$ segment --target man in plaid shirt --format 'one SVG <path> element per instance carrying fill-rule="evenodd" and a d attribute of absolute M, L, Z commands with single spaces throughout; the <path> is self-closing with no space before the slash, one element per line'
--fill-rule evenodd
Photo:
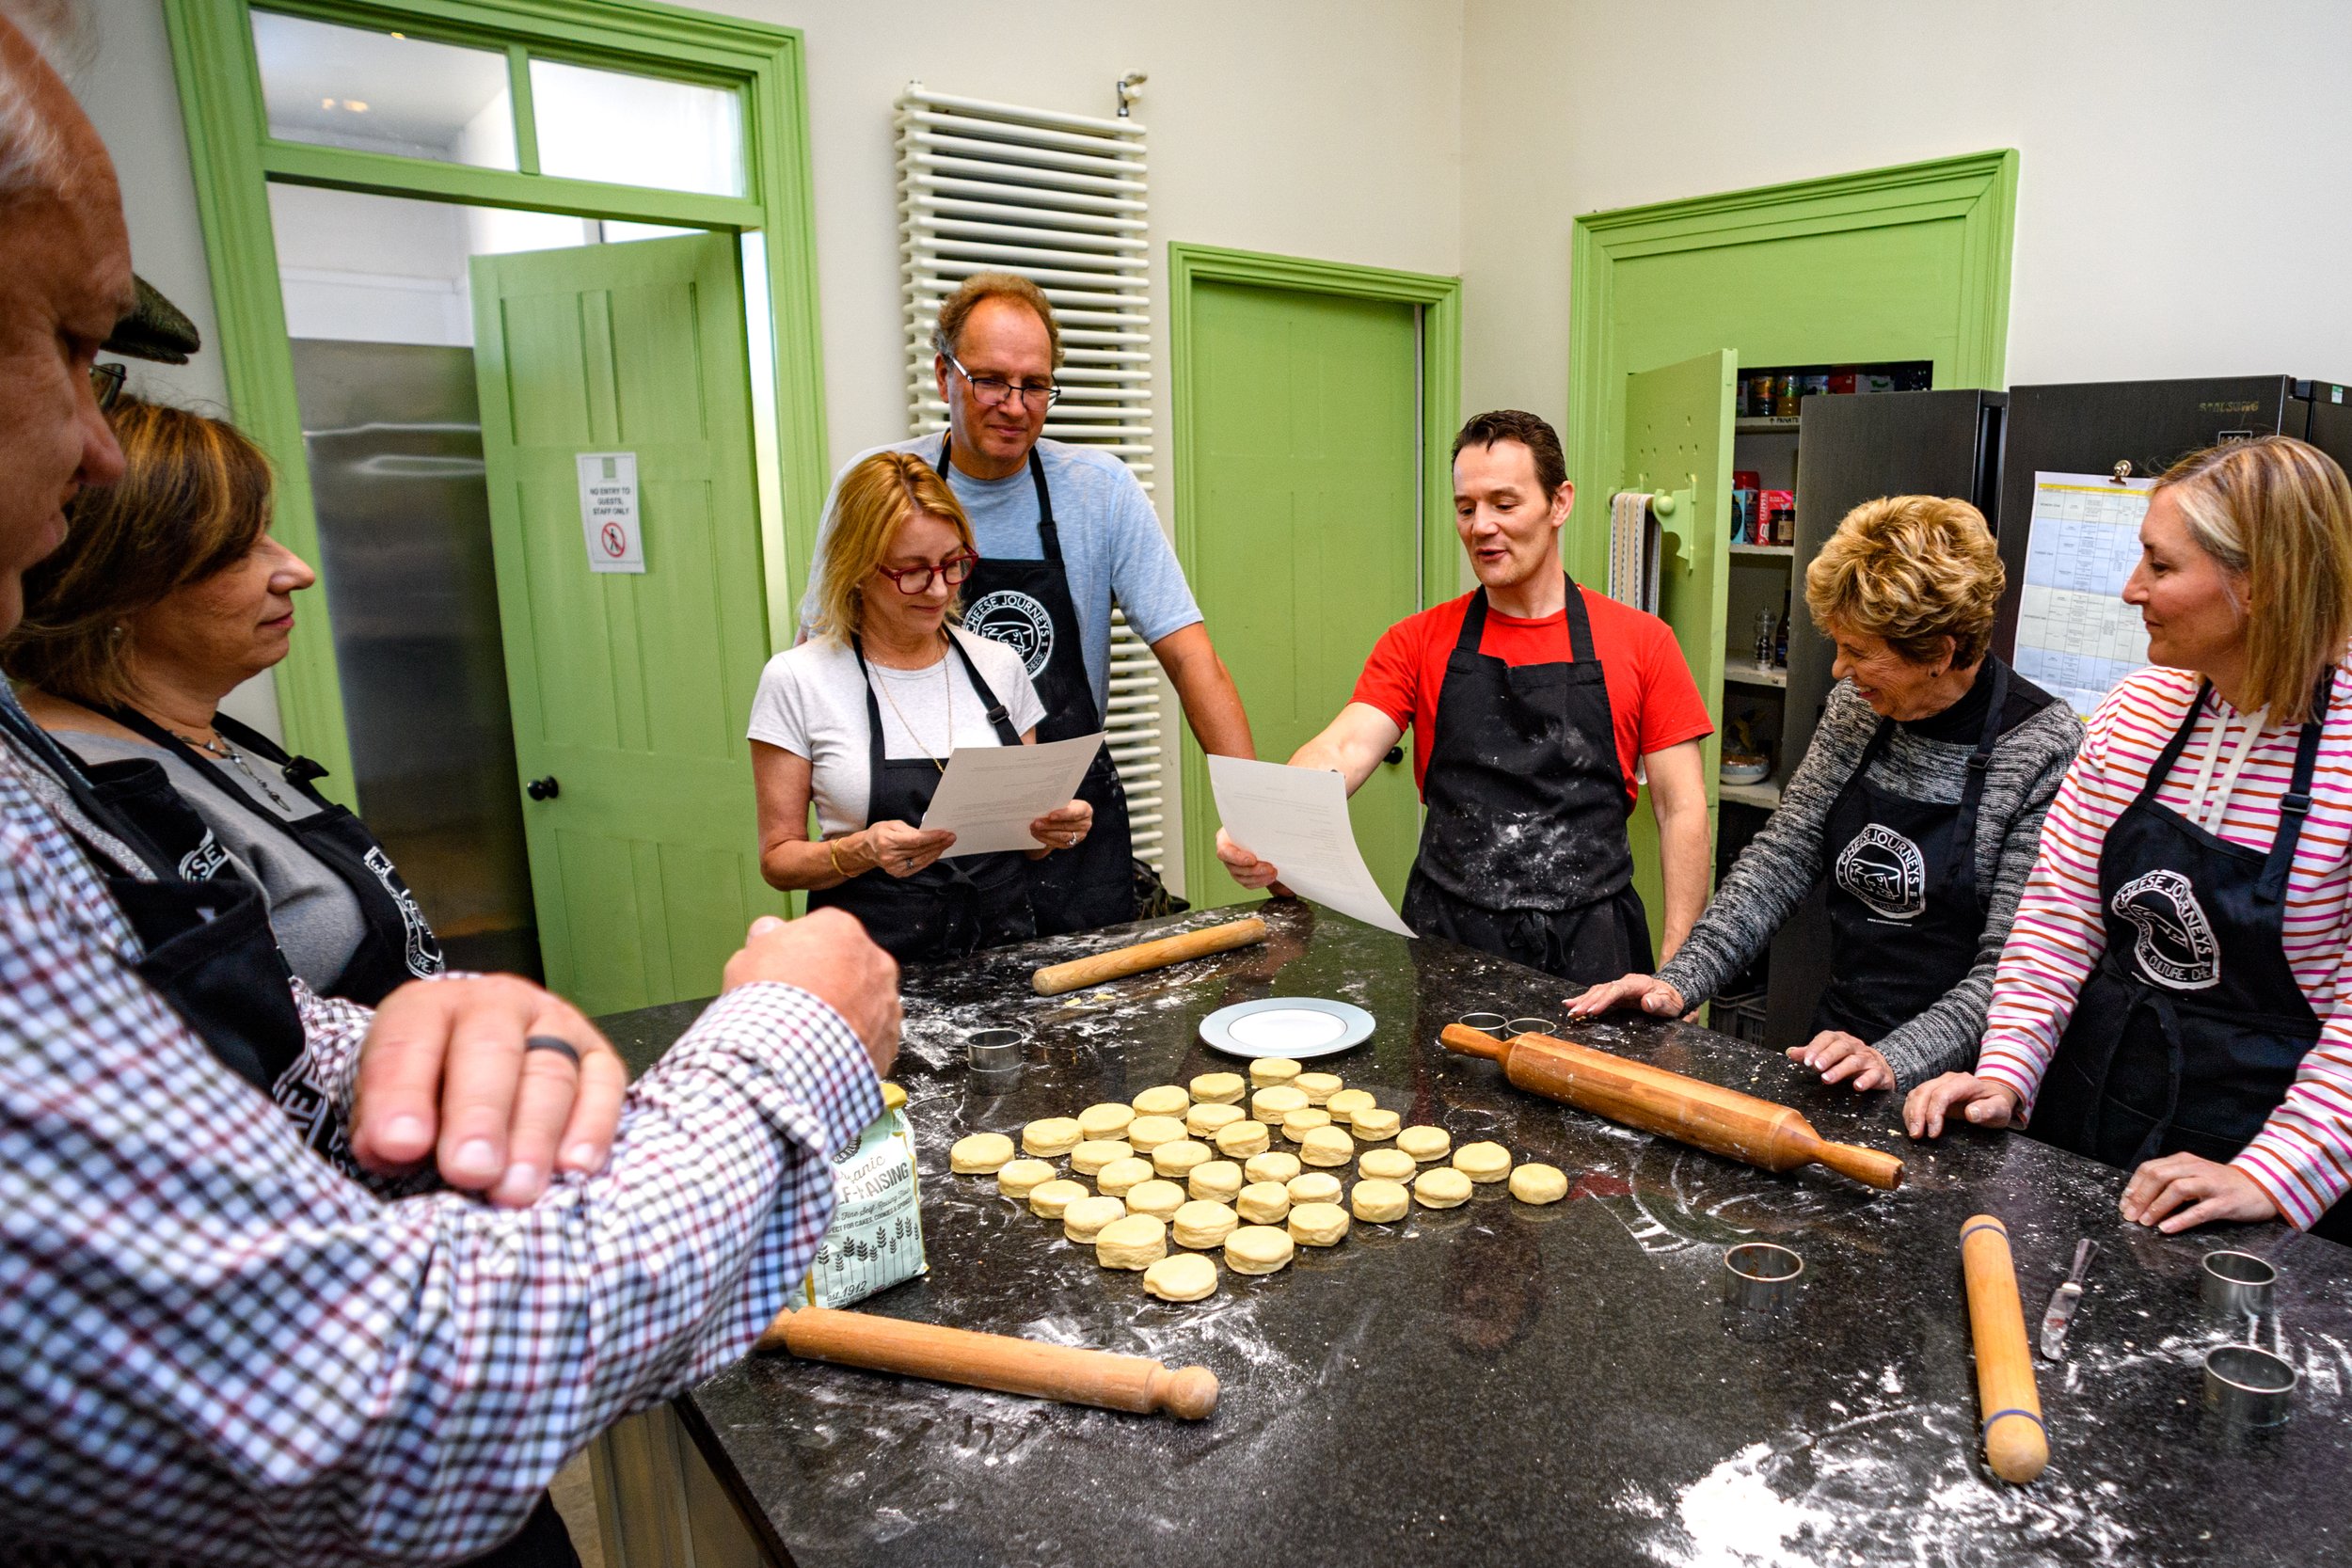
<path fill-rule="evenodd" d="M 562 1462 L 605 1426 L 692 1383 L 743 1353 L 807 1268 L 833 1208 L 830 1159 L 874 1117 L 899 1028 L 895 967 L 848 917 L 758 922 L 725 973 L 725 992 L 623 1100 L 610 1046 L 566 1004 L 512 977 L 413 983 L 373 1013 L 295 990 L 306 1042 L 298 1077 L 344 1126 L 353 1160 L 377 1173 L 432 1162 L 456 1190 L 393 1200 L 310 1152 L 295 1121 L 213 1056 L 179 1011 L 134 972 L 142 949 L 92 858 L 134 862 L 62 783 L 70 767 L 12 711 L 0 772 L 0 1558 L 241 1563 L 439 1562 L 482 1551 L 516 1529 Z M 0 635 L 21 616 L 21 573 L 63 538 L 65 502 L 121 470 L 91 383 L 94 356 L 135 303 L 118 192 L 103 147 L 17 22 L 54 15 L 57 4 L 0 0 Z"/>

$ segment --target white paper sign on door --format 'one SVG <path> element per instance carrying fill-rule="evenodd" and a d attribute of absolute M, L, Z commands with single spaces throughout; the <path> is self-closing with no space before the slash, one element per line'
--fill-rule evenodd
<path fill-rule="evenodd" d="M 645 573 L 639 501 L 636 455 L 632 452 L 584 452 L 577 455 L 580 510 L 589 568 L 596 573 Z"/>

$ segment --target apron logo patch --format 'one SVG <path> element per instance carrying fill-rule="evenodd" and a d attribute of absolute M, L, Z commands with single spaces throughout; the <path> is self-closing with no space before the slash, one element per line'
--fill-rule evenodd
<path fill-rule="evenodd" d="M 2143 974 L 2153 983 L 2177 990 L 2200 990 L 2217 985 L 2221 974 L 2217 939 L 2188 879 L 2177 871 L 2159 868 L 2122 886 L 2111 901 L 2112 912 L 2137 928 L 2133 958 Z"/>
<path fill-rule="evenodd" d="M 1922 853 L 1912 839 L 1879 823 L 1868 823 L 1843 847 L 1835 863 L 1834 875 L 1838 886 L 1883 919 L 1910 921 L 1924 913 L 1926 869 Z"/>
<path fill-rule="evenodd" d="M 963 625 L 969 630 L 1012 648 L 1022 658 L 1032 680 L 1041 677 L 1051 657 L 1055 641 L 1054 623 L 1042 605 L 1032 596 L 1015 590 L 1003 590 L 985 595 L 966 610 Z"/>
<path fill-rule="evenodd" d="M 388 855 L 379 847 L 372 847 L 365 854 L 364 863 L 400 910 L 405 930 L 405 959 L 410 974 L 423 978 L 442 973 L 446 961 L 416 900 L 398 875 Z"/>
<path fill-rule="evenodd" d="M 180 879 L 188 881 L 201 881 L 213 879 L 230 863 L 226 851 L 218 843 L 211 830 L 207 828 L 199 844 L 182 858 L 176 866 Z"/>

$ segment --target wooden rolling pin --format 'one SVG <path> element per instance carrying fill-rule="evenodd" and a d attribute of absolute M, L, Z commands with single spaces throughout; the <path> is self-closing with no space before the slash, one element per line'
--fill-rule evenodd
<path fill-rule="evenodd" d="M 2006 1227 L 1998 1218 L 1979 1213 L 1963 1223 L 1961 1244 L 1982 1419 L 1980 1431 L 1989 1466 L 2001 1479 L 2019 1484 L 2032 1481 L 2048 1464 L 2049 1450 Z"/>
<path fill-rule="evenodd" d="M 1056 995 L 1263 941 L 1268 929 L 1263 918 L 1251 917 L 1117 949 L 1038 970 L 1033 974 L 1033 990 L 1041 996 Z"/>
<path fill-rule="evenodd" d="M 1900 1187 L 1904 1168 L 1900 1158 L 1879 1150 L 1826 1141 L 1797 1110 L 1668 1070 L 1540 1034 L 1522 1034 L 1505 1042 L 1459 1023 L 1444 1028 L 1440 1038 L 1448 1050 L 1500 1061 L 1514 1085 L 1609 1118 L 1779 1173 L 1815 1162 L 1883 1191 Z"/>
<path fill-rule="evenodd" d="M 1170 1370 L 1161 1361 L 840 1310 L 810 1307 L 783 1310 L 760 1337 L 755 1350 L 787 1352 L 798 1357 L 1065 1402 L 1142 1414 L 1163 1413 L 1187 1419 L 1204 1419 L 1217 1405 L 1221 1387 L 1214 1372 L 1193 1365 Z"/>

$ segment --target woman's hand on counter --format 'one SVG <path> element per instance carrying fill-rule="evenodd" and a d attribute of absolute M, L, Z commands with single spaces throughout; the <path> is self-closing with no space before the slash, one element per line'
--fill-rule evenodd
<path fill-rule="evenodd" d="M 1678 989 L 1645 974 L 1629 974 L 1616 980 L 1596 984 L 1577 997 L 1566 999 L 1565 1004 L 1571 1018 L 1590 1018 L 1617 1008 L 1637 1008 L 1657 1017 L 1685 1017 L 1694 1011 Z"/>
<path fill-rule="evenodd" d="M 1972 1125 L 1993 1129 L 2023 1126 L 2017 1093 L 2006 1084 L 1966 1073 L 1951 1072 L 1932 1079 L 1912 1091 L 1903 1104 L 1906 1132 L 1914 1138 L 1940 1137 L 1947 1117 L 1963 1120 Z"/>
<path fill-rule="evenodd" d="M 884 820 L 871 825 L 854 836 L 860 859 L 897 879 L 911 876 L 935 863 L 956 841 L 951 832 L 926 832 L 897 820 Z"/>
<path fill-rule="evenodd" d="M 898 962 L 871 940 L 858 919 L 838 909 L 819 909 L 791 922 L 767 915 L 752 923 L 745 944 L 726 964 L 722 979 L 724 990 L 763 980 L 787 984 L 810 992 L 840 1014 L 864 1046 L 879 1076 L 886 1076 L 895 1058 L 902 1022 Z"/>
<path fill-rule="evenodd" d="M 1857 1093 L 1895 1087 L 1895 1074 L 1883 1056 L 1857 1037 L 1839 1031 L 1822 1031 L 1804 1047 L 1790 1048 L 1787 1053 L 1790 1059 L 1820 1073 L 1823 1083 L 1833 1085 L 1851 1080 L 1851 1085 Z"/>
<path fill-rule="evenodd" d="M 2123 1219 L 2171 1234 L 2215 1221 L 2263 1222 L 2280 1217 L 2276 1204 L 2257 1181 L 2235 1165 L 2213 1162 L 2189 1153 L 2179 1153 L 2146 1162 L 2135 1171 L 2119 1201 Z"/>
<path fill-rule="evenodd" d="M 1033 859 L 1056 850 L 1073 848 L 1086 838 L 1090 830 L 1093 812 L 1091 805 L 1084 800 L 1073 800 L 1063 806 L 1034 820 L 1029 826 L 1029 832 L 1041 848 L 1028 852 Z"/>

